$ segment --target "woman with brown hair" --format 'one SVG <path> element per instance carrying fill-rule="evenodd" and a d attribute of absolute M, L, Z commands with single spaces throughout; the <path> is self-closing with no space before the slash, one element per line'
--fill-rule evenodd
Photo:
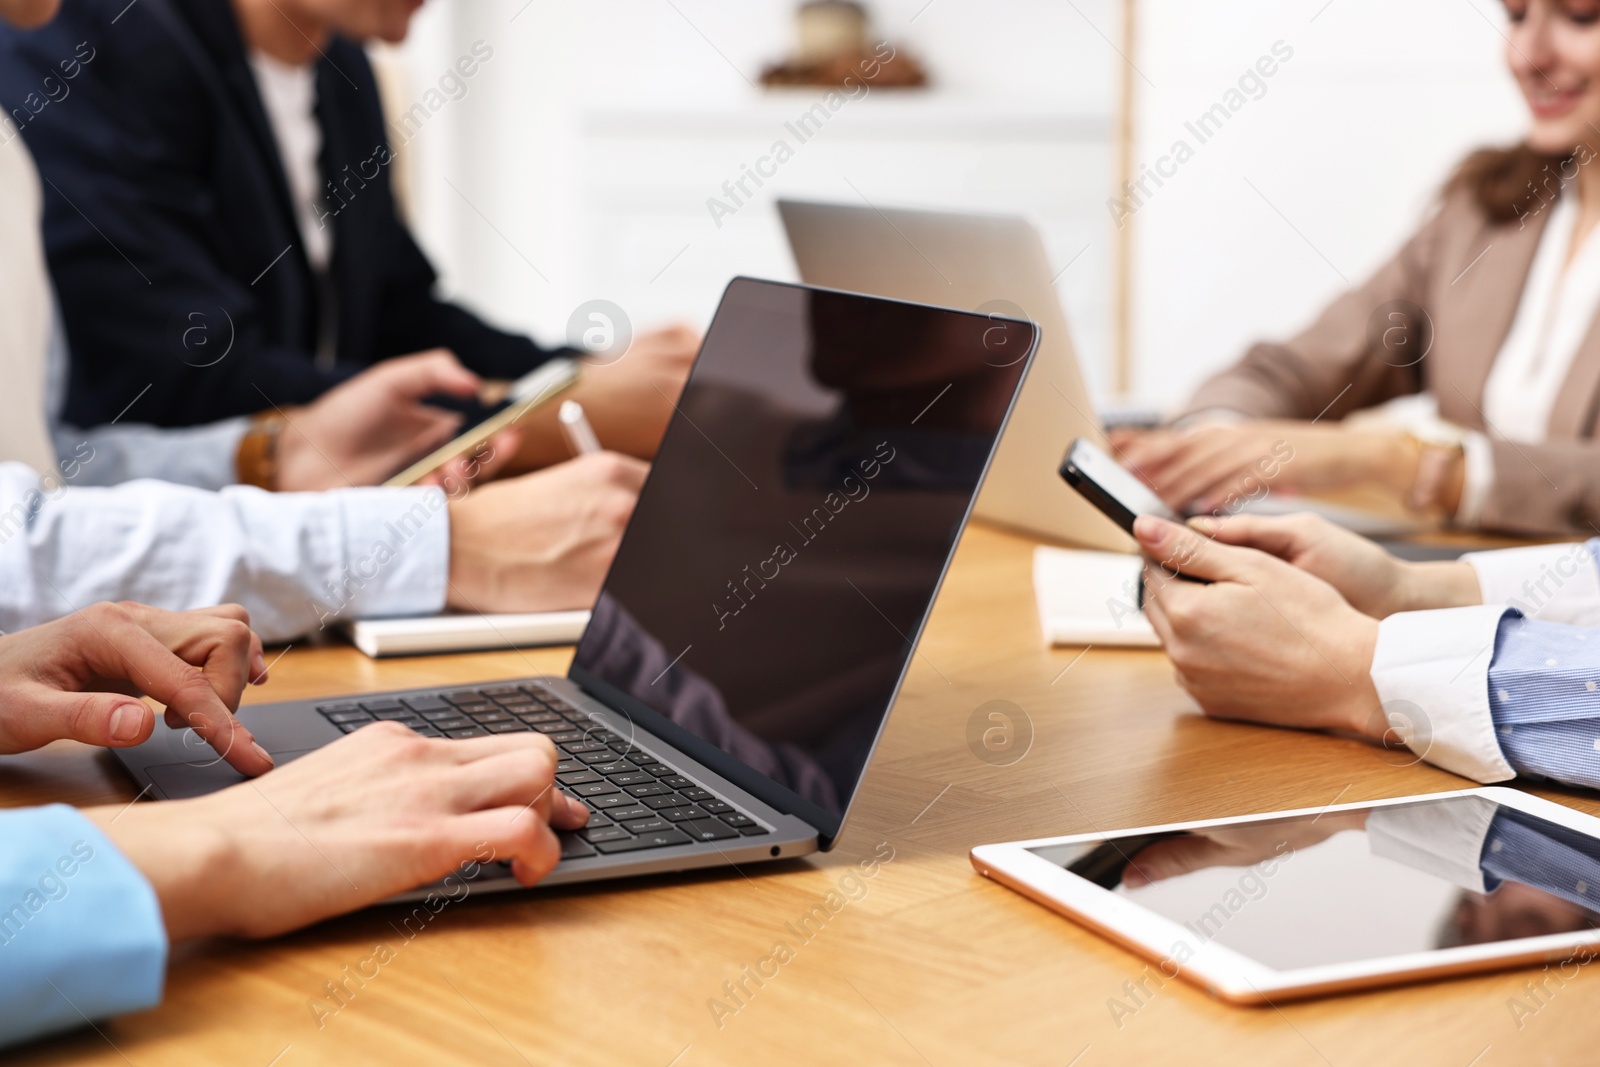
<path fill-rule="evenodd" d="M 1549 534 L 1600 527 L 1600 335 L 1600 234 L 1600 0 L 1507 0 L 1506 60 L 1530 110 L 1530 129 L 1521 145 L 1473 153 L 1446 185 L 1434 215 L 1365 284 L 1338 297 L 1307 330 L 1286 342 L 1257 344 L 1235 365 L 1204 382 L 1174 426 L 1113 435 L 1122 459 L 1171 503 L 1209 512 L 1233 494 L 1275 444 L 1287 441 L 1295 454 L 1274 479 L 1273 489 L 1312 489 L 1358 485 L 1382 487 L 1415 512 L 1439 515 L 1463 526 Z M 1430 395 L 1439 415 L 1405 429 L 1339 425 L 1345 415 L 1411 394 Z"/>

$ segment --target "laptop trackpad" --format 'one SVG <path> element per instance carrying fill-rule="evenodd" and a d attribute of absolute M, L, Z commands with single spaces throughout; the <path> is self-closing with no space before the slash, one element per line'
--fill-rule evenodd
<path fill-rule="evenodd" d="M 212 793 L 248 779 L 219 758 L 214 764 L 176 763 L 147 767 L 145 771 L 159 796 L 167 800 L 187 799 Z M 280 751 L 272 753 L 278 767 L 318 749 L 312 748 L 294 751 Z"/>

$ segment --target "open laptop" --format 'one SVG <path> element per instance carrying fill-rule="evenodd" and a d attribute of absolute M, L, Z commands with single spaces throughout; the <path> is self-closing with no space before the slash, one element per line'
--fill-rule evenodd
<path fill-rule="evenodd" d="M 427 688 L 244 707 L 239 717 L 281 764 L 378 719 L 399 720 L 423 735 L 457 738 L 533 730 L 559 746 L 559 787 L 590 805 L 589 827 L 563 837 L 563 858 L 545 885 L 795 856 L 833 846 L 850 808 L 1038 341 L 1035 324 L 864 296 L 740 278 L 724 294 L 566 676 Z M 192 733 L 159 725 L 149 742 L 114 753 L 138 782 L 162 799 L 195 796 L 242 780 Z M 516 888 L 508 870 L 491 864 L 484 885 Z"/>
<path fill-rule="evenodd" d="M 1105 435 L 1089 401 L 1043 242 L 1036 228 L 1024 218 L 779 199 L 778 207 L 802 281 L 810 284 L 944 306 L 1019 316 L 1040 324 L 1039 353 L 977 503 L 977 517 L 1079 547 L 1134 552 L 1134 541 L 1058 480 L 1054 465 L 1076 436 L 1106 447 Z M 1409 558 L 1452 559 L 1451 551 L 1383 539 L 1423 531 L 1430 524 L 1284 494 L 1272 494 L 1241 509 L 1253 514 L 1277 515 L 1311 511 Z"/>
<path fill-rule="evenodd" d="M 813 285 L 1029 319 L 1042 327 L 1038 355 L 977 504 L 978 517 L 1050 539 L 1109 551 L 1133 551 L 1135 543 L 1061 482 L 1054 468 L 1073 438 L 1084 437 L 1105 448 L 1106 440 L 1088 396 L 1040 234 L 1026 219 L 1012 216 L 937 212 L 779 199 L 778 207 L 802 281 Z"/>

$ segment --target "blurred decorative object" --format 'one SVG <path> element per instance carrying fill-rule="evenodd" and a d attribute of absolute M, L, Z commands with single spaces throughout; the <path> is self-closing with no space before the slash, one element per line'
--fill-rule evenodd
<path fill-rule="evenodd" d="M 853 0 L 808 0 L 798 9 L 797 24 L 798 47 L 794 57 L 765 69 L 760 79 L 765 87 L 805 86 L 854 88 L 859 85 L 888 88 L 919 88 L 928 85 L 928 75 L 920 62 L 884 42 L 870 43 L 870 18 L 864 5 Z"/>
<path fill-rule="evenodd" d="M 816 0 L 802 5 L 797 15 L 798 47 L 797 60 L 802 64 L 824 64 L 840 56 L 856 55 L 866 50 L 870 20 L 865 7 L 849 0 Z"/>

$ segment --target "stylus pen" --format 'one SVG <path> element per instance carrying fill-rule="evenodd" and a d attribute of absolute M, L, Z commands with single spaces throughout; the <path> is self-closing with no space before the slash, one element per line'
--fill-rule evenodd
<path fill-rule="evenodd" d="M 569 446 L 574 453 L 580 456 L 601 451 L 601 445 L 580 403 L 574 400 L 566 400 L 559 406 L 558 421 Z"/>

